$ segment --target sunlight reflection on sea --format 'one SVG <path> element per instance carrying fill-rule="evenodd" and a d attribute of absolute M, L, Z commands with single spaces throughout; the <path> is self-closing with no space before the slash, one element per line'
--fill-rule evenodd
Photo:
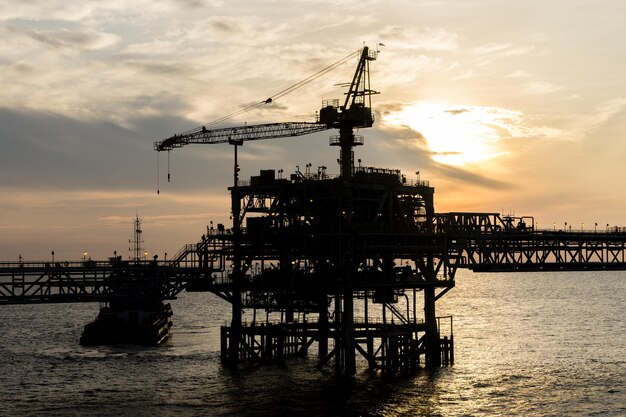
<path fill-rule="evenodd" d="M 473 274 L 463 271 L 458 275 L 456 288 L 439 301 L 439 315 L 454 314 L 456 365 L 432 371 L 424 370 L 413 377 L 387 380 L 361 370 L 353 379 L 336 379 L 330 370 L 319 371 L 315 367 L 315 349 L 311 349 L 308 359 L 289 359 L 282 364 L 248 367 L 234 372 L 219 365 L 219 328 L 229 317 L 229 306 L 212 294 L 184 293 L 172 305 L 174 312 L 174 337 L 158 349 L 131 346 L 83 347 L 77 343 L 83 325 L 95 317 L 98 305 L 0 306 L 0 351 L 4 364 L 0 379 L 0 415 L 82 416 L 86 415 L 181 416 L 341 416 L 551 416 L 626 415 L 626 370 L 624 354 L 626 343 L 626 278 L 625 272 L 501 274 Z"/>

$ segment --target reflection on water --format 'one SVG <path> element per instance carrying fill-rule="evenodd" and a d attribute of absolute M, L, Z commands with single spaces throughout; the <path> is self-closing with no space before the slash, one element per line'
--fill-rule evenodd
<path fill-rule="evenodd" d="M 227 415 L 248 416 L 262 416 L 270 414 L 280 416 L 304 415 L 309 416 L 344 415 L 398 416 L 403 415 L 439 415 L 442 411 L 439 406 L 442 393 L 439 388 L 441 377 L 449 370 L 423 371 L 413 377 L 394 380 L 385 380 L 367 373 L 360 373 L 354 378 L 336 378 L 329 372 L 320 372 L 315 369 L 313 360 L 294 359 L 287 361 L 284 366 L 273 365 L 234 373 L 226 370 L 224 376 L 230 383 L 227 392 L 231 404 L 237 404 Z"/>
<path fill-rule="evenodd" d="M 623 349 L 626 344 L 626 274 L 618 272 L 604 273 L 460 274 L 456 288 L 439 301 L 439 315 L 454 314 L 456 366 L 431 371 L 425 370 L 412 377 L 389 380 L 362 371 L 350 379 L 337 379 L 330 370 L 320 372 L 315 367 L 315 348 L 307 359 L 289 359 L 283 364 L 249 367 L 233 371 L 219 364 L 219 327 L 229 315 L 229 306 L 211 294 L 184 294 L 174 304 L 174 337 L 160 348 L 114 347 L 81 347 L 77 342 L 84 324 L 96 317 L 97 305 L 0 306 L 0 354 L 4 361 L 0 379 L 0 415 L 51 415 L 218 416 L 481 416 L 626 415 L 626 369 Z"/>

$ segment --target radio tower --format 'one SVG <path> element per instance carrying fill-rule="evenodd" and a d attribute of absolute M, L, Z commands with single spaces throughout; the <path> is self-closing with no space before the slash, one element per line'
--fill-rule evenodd
<path fill-rule="evenodd" d="M 130 259 L 136 262 L 141 261 L 144 250 L 143 246 L 144 242 L 142 236 L 141 224 L 142 220 L 138 216 L 137 212 L 136 218 L 133 222 L 134 226 L 133 238 L 128 240 L 130 245 L 129 249 L 130 255 Z"/>

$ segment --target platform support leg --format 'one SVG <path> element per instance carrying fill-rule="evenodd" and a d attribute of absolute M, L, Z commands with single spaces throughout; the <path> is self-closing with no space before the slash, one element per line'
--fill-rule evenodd
<path fill-rule="evenodd" d="M 346 290 L 344 294 L 344 311 L 343 330 L 344 348 L 345 352 L 344 354 L 345 360 L 344 371 L 345 375 L 354 375 L 356 371 L 355 336 L 354 327 L 354 300 L 352 290 Z"/>
<path fill-rule="evenodd" d="M 228 346 L 227 362 L 232 365 L 234 365 L 238 362 L 240 349 L 242 328 L 241 299 L 241 293 L 238 291 L 234 291 L 232 299 L 232 320 L 229 334 L 230 338 Z"/>
<path fill-rule="evenodd" d="M 426 365 L 428 367 L 437 367 L 441 366 L 439 333 L 438 332 L 437 323 L 435 313 L 434 288 L 427 288 L 424 290 L 425 306 L 425 326 L 426 324 L 425 335 Z"/>
<path fill-rule="evenodd" d="M 424 290 L 425 330 L 425 344 L 426 358 L 425 365 L 432 368 L 441 366 L 441 360 L 440 341 L 436 315 L 436 307 L 435 288 L 434 284 L 436 280 L 436 276 L 434 270 L 434 262 L 431 256 L 427 260 L 427 272 L 426 281 L 433 282 L 433 286 L 427 286 Z"/>
<path fill-rule="evenodd" d="M 326 357 L 328 354 L 329 321 L 328 316 L 328 311 L 327 296 L 322 296 L 319 304 L 318 335 L 318 350 L 320 359 Z"/>

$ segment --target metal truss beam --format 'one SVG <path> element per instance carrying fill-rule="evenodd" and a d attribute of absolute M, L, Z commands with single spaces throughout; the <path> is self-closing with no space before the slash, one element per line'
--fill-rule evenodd
<path fill-rule="evenodd" d="M 105 302 L 117 300 L 137 300 L 154 298 L 163 300 L 175 298 L 186 286 L 207 280 L 205 272 L 197 268 L 172 267 L 150 263 L 130 265 L 118 265 L 88 261 L 83 263 L 44 264 L 24 263 L 4 264 L 0 271 L 0 304 L 76 302 Z"/>

